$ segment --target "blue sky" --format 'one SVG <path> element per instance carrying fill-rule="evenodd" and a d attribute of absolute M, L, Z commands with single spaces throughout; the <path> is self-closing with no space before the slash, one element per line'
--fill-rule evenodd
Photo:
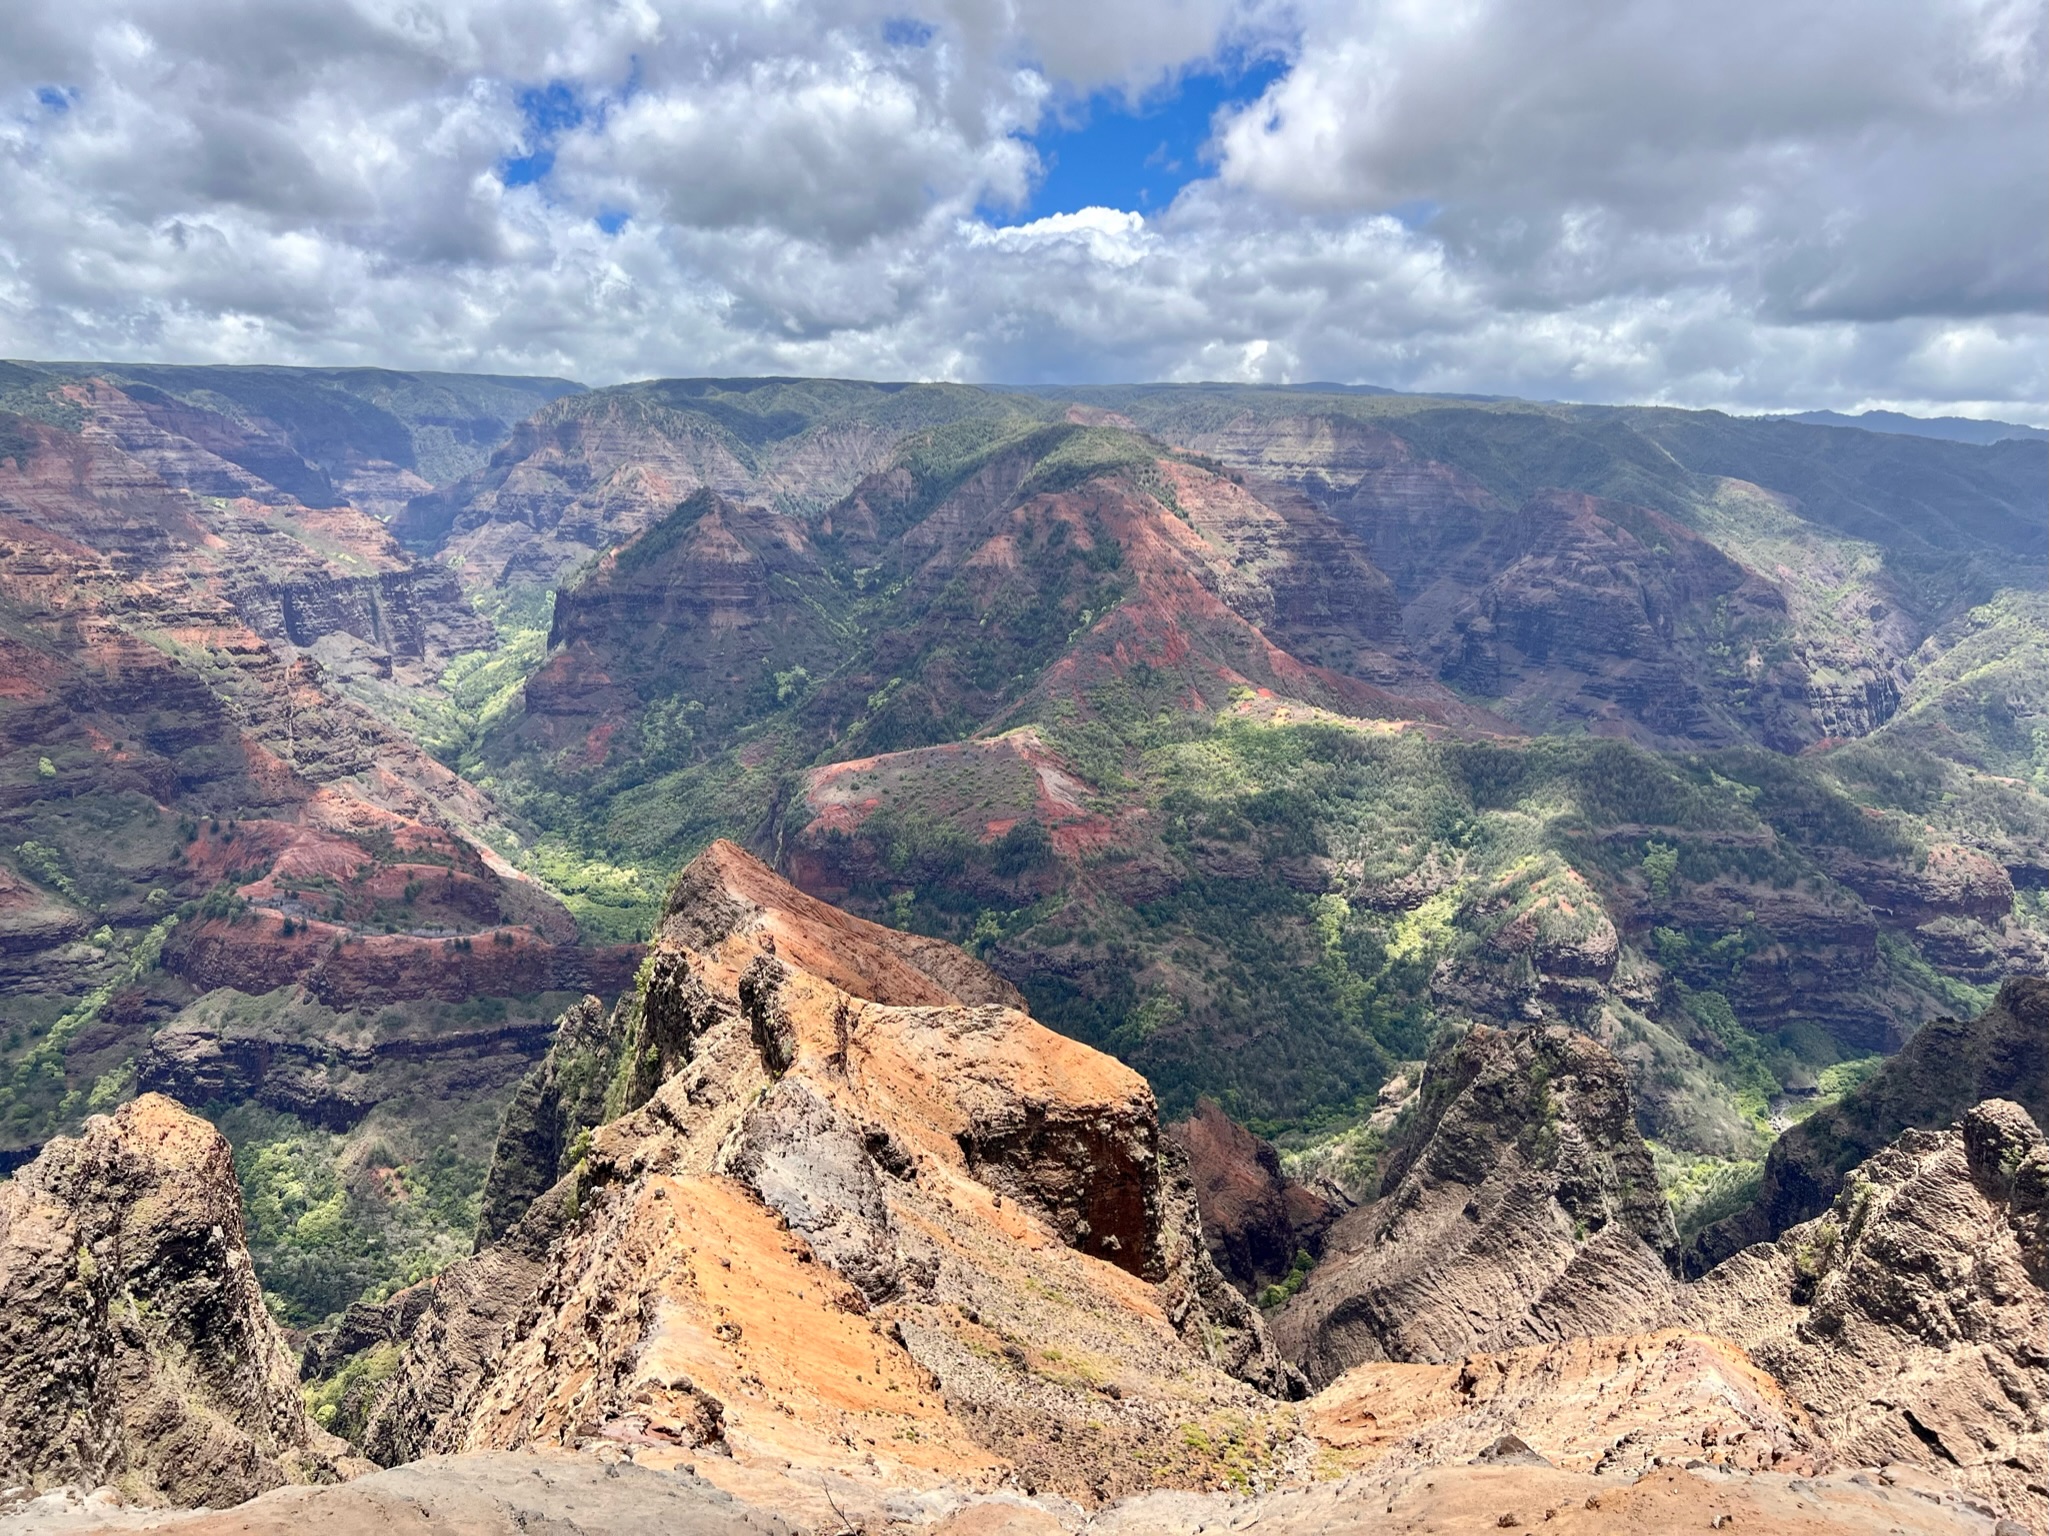
<path fill-rule="evenodd" d="M 507 188 L 528 185 L 543 181 L 553 169 L 555 157 L 554 143 L 561 134 L 582 125 L 587 113 L 576 89 L 565 81 L 553 81 L 544 86 L 523 89 L 516 100 L 526 128 L 523 152 L 500 161 L 500 174 Z"/>
<path fill-rule="evenodd" d="M 1032 140 L 1045 171 L 1027 206 L 1018 210 L 987 210 L 994 223 L 1019 223 L 1097 205 L 1150 214 L 1166 207 L 1187 182 L 1215 171 L 1202 154 L 1219 107 L 1255 100 L 1286 68 L 1279 59 L 1268 58 L 1182 76 L 1170 90 L 1132 104 L 1121 92 L 1107 91 L 1053 112 Z"/>

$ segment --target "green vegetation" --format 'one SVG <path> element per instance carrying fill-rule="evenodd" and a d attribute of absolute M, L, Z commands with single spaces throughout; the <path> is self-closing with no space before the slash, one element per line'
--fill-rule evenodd
<path fill-rule="evenodd" d="M 283 432 L 286 487 L 320 505 L 349 455 L 385 458 L 442 481 L 477 470 L 510 421 L 655 434 L 777 486 L 805 541 L 777 519 L 728 521 L 758 545 L 776 615 L 737 652 L 646 624 L 592 673 L 623 702 L 599 722 L 524 714 L 524 684 L 545 664 L 558 594 L 533 585 L 481 591 L 494 643 L 450 662 L 431 688 L 352 675 L 340 685 L 490 794 L 505 816 L 480 830 L 507 859 L 561 895 L 592 941 L 644 937 L 675 869 L 715 835 L 788 856 L 806 834 L 805 774 L 879 754 L 846 781 L 849 829 L 802 845 L 870 916 L 962 943 L 1020 984 L 1043 1019 L 1138 1065 L 1172 1115 L 1206 1092 L 1282 1143 L 1291 1164 L 1370 1193 L 1380 1141 L 1364 1122 L 1382 1082 L 1468 1020 L 1566 1019 L 1624 1055 L 1676 1214 L 1690 1231 L 1741 1199 L 1770 1133 L 1868 1075 L 1873 1043 L 1931 1011 L 1974 1012 L 1990 970 L 1956 962 L 1990 933 L 1975 917 L 1876 916 L 1852 884 L 1910 880 L 1948 840 L 2035 868 L 2049 845 L 2049 601 L 2039 593 L 2039 498 L 2019 457 L 1680 413 L 1217 388 L 1018 392 L 801 380 L 666 380 L 585 394 L 559 381 L 459 380 L 361 370 L 117 369 L 124 385 Z M 1778 583 L 1784 608 L 1735 595 L 1682 622 L 1712 684 L 1712 729 L 1782 747 L 1658 753 L 1591 736 L 1471 739 L 1333 718 L 1242 686 L 1228 656 L 1180 655 L 1118 628 L 1150 568 L 1088 485 L 1116 481 L 1180 515 L 1164 442 L 1307 413 L 1339 428 L 1390 428 L 1508 505 L 1557 486 L 1630 501 L 1614 518 L 1654 552 L 1677 557 L 1689 529 Z M 16 1142 L 133 1092 L 133 1040 L 88 1051 L 115 990 L 145 981 L 180 895 L 199 916 L 238 918 L 237 869 L 204 896 L 162 875 L 201 836 L 232 846 L 234 804 L 193 799 L 178 830 L 140 790 L 85 795 L 101 750 L 55 742 L 6 759 L 11 863 L 52 900 L 77 907 L 73 996 L 29 999 L 9 1013 L 0 1109 Z M 345 1133 L 228 1108 L 267 1283 L 288 1316 L 308 1321 L 442 1264 L 466 1236 L 489 1134 L 465 1118 L 450 1143 L 428 1092 Z M 1768 731 L 1769 669 L 1795 666 L 1853 710 L 1912 673 L 1893 720 L 1863 739 L 1807 750 Z M 660 596 L 711 499 L 703 496 L 563 581 L 566 604 L 620 582 Z M 963 489 L 1008 519 L 988 561 L 950 565 L 899 537 Z M 788 451 L 842 429 L 900 439 L 892 473 L 864 484 L 861 517 L 824 518 L 870 461 L 787 478 Z M 0 366 L 0 457 L 78 415 L 54 390 L 73 371 Z M 235 667 L 171 634 L 145 636 L 221 700 L 245 703 Z M 451 525 L 462 495 L 421 497 L 398 525 L 425 546 Z M 231 783 L 228 745 L 180 747 L 180 782 Z M 1907 667 L 1892 651 L 1901 610 L 1951 616 Z M 2049 933 L 2049 892 L 2022 891 L 2011 922 Z M 1121 413 L 1142 431 L 1067 419 L 1073 399 Z M 307 910 L 330 912 L 345 892 L 310 879 Z M 377 919 L 404 923 L 418 886 Z"/>
<path fill-rule="evenodd" d="M 1700 1231 L 1750 1204 L 1760 1185 L 1764 1164 L 1761 1158 L 1727 1158 L 1692 1155 L 1674 1150 L 1658 1141 L 1649 1142 L 1661 1186 L 1672 1209 L 1682 1243 L 1690 1240 Z"/>
<path fill-rule="evenodd" d="M 377 1300 L 431 1275 L 468 1251 L 487 1165 L 451 1137 L 437 1141 L 423 1129 L 424 1150 L 404 1159 L 373 1131 L 348 1138 L 306 1124 L 291 1115 L 243 1104 L 217 1108 L 213 1116 L 234 1147 L 236 1172 L 242 1187 L 251 1253 L 273 1310 L 292 1327 L 316 1326 L 358 1300 Z"/>
<path fill-rule="evenodd" d="M 1620 1036 L 1644 1041 L 1652 1062 L 1637 1085 L 1649 1123 L 1699 1153 L 1747 1162 L 1768 1137 L 1774 1099 L 1807 1088 L 1846 1052 L 1823 1032 L 1745 1017 L 1763 968 L 1788 940 L 1759 909 L 1849 914 L 1859 906 L 1816 862 L 1840 850 L 1895 863 L 1926 857 L 1928 825 L 1832 770 L 1840 755 L 1800 761 L 1754 749 L 1662 756 L 1607 739 L 1552 737 L 1521 743 L 1459 742 L 1381 728 L 1187 712 L 1180 678 L 1138 667 L 1090 692 L 1085 712 L 1057 702 L 1038 708 L 1047 740 L 1099 795 L 1105 814 L 1135 803 L 1155 812 L 1146 842 L 1111 845 L 1066 869 L 1032 814 L 992 841 L 981 824 L 1031 805 L 1030 773 L 941 756 L 874 785 L 880 803 L 836 861 L 861 872 L 852 901 L 882 919 L 967 944 L 1020 982 L 1046 1022 L 1137 1064 L 1175 1114 L 1207 1091 L 1266 1132 L 1313 1135 L 1350 1125 L 1396 1062 L 1420 1058 L 1448 1013 L 1441 978 L 1459 977 L 1458 994 L 1509 1017 L 1545 993 L 1544 959 L 1611 944 L 1611 914 L 1660 913 L 1634 941 L 1624 933 L 1616 965 L 1646 974 L 1656 996 L 1647 1004 L 1599 1003 Z M 836 697 L 833 678 L 796 683 L 786 668 L 750 723 L 720 742 L 688 700 L 657 705 L 642 716 L 643 755 L 595 776 L 500 751 L 483 781 L 547 832 L 504 853 L 563 892 L 594 933 L 631 937 L 647 930 L 670 872 L 713 835 L 761 846 L 775 838 L 818 711 Z M 917 674 L 864 698 L 824 759 L 966 735 L 971 724 L 903 707 Z M 1980 994 L 1934 971 L 1906 938 L 1888 936 L 1870 980 L 1875 1012 L 1886 986 L 1969 1010 Z M 1050 625 L 994 670 L 1024 677 L 1066 639 Z M 916 640 L 925 666 L 960 664 L 937 631 Z M 1035 571 L 1026 589 L 1113 603 Z M 2027 800 L 1991 811 L 2026 835 Z M 1107 451 L 1100 438 L 1070 437 L 1078 461 Z M 954 445 L 949 470 L 987 461 Z M 1699 891 L 1758 893 L 1702 906 Z"/>
<path fill-rule="evenodd" d="M 1815 1106 L 1819 1107 L 1832 1102 L 1855 1090 L 1874 1076 L 1888 1058 L 1879 1054 L 1872 1054 L 1837 1063 L 1824 1069 L 1818 1076 Z"/>
<path fill-rule="evenodd" d="M 350 1441 L 360 1438 L 379 1387 L 398 1371 L 404 1360 L 404 1348 L 394 1343 L 379 1343 L 349 1358 L 333 1378 L 306 1386 L 302 1395 L 308 1411 L 318 1425 Z"/>
<path fill-rule="evenodd" d="M 1379 1161 L 1388 1137 L 1360 1114 L 1338 1128 L 1317 1134 L 1281 1132 L 1276 1142 L 1286 1176 L 1312 1186 L 1328 1180 L 1357 1203 L 1368 1203 L 1379 1194 Z M 1405 1072 L 1420 1073 L 1421 1063 L 1404 1063 Z"/>
<path fill-rule="evenodd" d="M 1649 842 L 1641 865 L 1653 900 L 1662 903 L 1669 899 L 1678 864 L 1678 852 L 1675 846 L 1653 840 Z"/>
<path fill-rule="evenodd" d="M 1130 664 L 1080 698 L 1034 695 L 1034 682 L 1131 589 L 1115 539 L 1059 520 L 1012 525 L 1016 566 L 922 586 L 912 573 L 859 564 L 840 534 L 817 536 L 824 569 L 790 587 L 789 623 L 747 688 L 711 691 L 657 666 L 601 754 L 542 743 L 510 708 L 539 634 L 531 619 L 493 657 L 450 670 L 466 724 L 451 760 L 514 811 L 530 834 L 499 850 L 561 893 L 593 936 L 634 938 L 651 926 L 668 874 L 714 835 L 770 850 L 793 834 L 797 778 L 817 764 L 954 742 L 1032 722 L 1109 820 L 1141 807 L 1149 819 L 1078 854 L 1058 854 L 1016 757 L 939 754 L 878 769 L 858 835 L 825 838 L 824 851 L 871 916 L 963 943 L 1018 981 L 1046 1021 L 1140 1066 L 1173 1114 L 1207 1091 L 1263 1130 L 1313 1140 L 1352 1125 L 1395 1063 L 1420 1057 L 1451 1018 L 1565 1016 L 1630 1050 L 1647 1125 L 1692 1154 L 1746 1162 L 1851 1048 L 1785 1011 L 1777 969 L 1816 926 L 1854 932 L 1863 904 L 1828 873 L 1842 855 L 1910 867 L 1944 834 L 2040 839 L 2041 796 L 1955 780 L 1956 765 L 1917 766 L 1909 745 L 1799 759 L 1756 748 L 1664 755 L 1585 736 L 1478 743 L 1205 706 L 1198 673 Z M 1884 549 L 1843 496 L 1797 515 L 1707 469 L 1674 471 L 1677 451 L 1707 462 L 1725 448 L 1659 416 L 1352 397 L 1316 408 L 1388 424 L 1510 499 L 1564 484 L 1654 507 L 1748 557 L 1845 572 L 1836 587 L 1801 589 L 1798 623 L 1857 645 Z M 900 448 L 894 489 L 863 492 L 885 544 L 971 480 L 1007 485 L 1010 504 L 1110 475 L 1162 496 L 1158 443 L 1126 430 L 1055 421 L 1043 402 L 940 394 L 888 406 L 928 416 Z M 663 432 L 714 430 L 742 458 L 878 401 L 852 386 L 686 384 L 561 401 L 554 413 L 624 410 Z M 1933 968 L 1908 934 L 1893 932 L 1855 964 L 1865 1008 L 1876 1017 L 1971 1004 L 1977 993 Z M 1184 443 L 1238 416 L 1299 411 L 1301 400 L 1250 391 L 1112 391 L 1101 402 Z M 1976 614 L 1943 676 L 1973 679 L 2035 610 L 2002 599 Z M 701 512 L 695 501 L 619 552 L 616 571 L 651 580 Z M 1855 460 L 1861 495 L 1883 498 L 1884 471 Z M 1629 513 L 1654 548 L 1671 544 L 1670 526 Z M 1732 688 L 1749 664 L 1725 643 Z"/>
<path fill-rule="evenodd" d="M 74 1119 L 89 1107 L 95 1111 L 113 1107 L 132 1087 L 132 1074 L 103 1077 L 83 1087 L 67 1086 L 67 1052 L 75 1037 L 97 1018 L 117 991 L 151 973 L 159 962 L 165 940 L 179 920 L 175 915 L 163 919 L 122 947 L 110 976 L 36 1034 L 28 1049 L 12 1063 L 6 1078 L 0 1081 L 0 1124 L 16 1137 Z M 111 931 L 104 930 L 110 950 L 118 943 Z M 20 1043 L 10 1036 L 9 1047 Z"/>
<path fill-rule="evenodd" d="M 1314 1256 L 1305 1250 L 1298 1250 L 1288 1274 L 1282 1281 L 1269 1285 L 1261 1292 L 1258 1303 L 1262 1309 L 1269 1311 L 1277 1310 L 1301 1290 L 1315 1264 Z"/>

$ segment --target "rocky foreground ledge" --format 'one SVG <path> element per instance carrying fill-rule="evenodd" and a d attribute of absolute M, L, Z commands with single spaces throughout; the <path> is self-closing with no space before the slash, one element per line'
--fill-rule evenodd
<path fill-rule="evenodd" d="M 1383 1196 L 1330 1228 L 1321 1264 L 1273 1335 L 1212 1257 L 1184 1161 L 1143 1082 L 1121 1064 L 1038 1026 L 1011 987 L 954 948 L 866 923 L 801 894 L 738 848 L 717 844 L 685 871 L 632 994 L 575 1008 L 506 1113 L 474 1256 L 382 1306 L 358 1306 L 304 1357 L 309 1378 L 352 1376 L 345 1424 L 379 1471 L 309 1423 L 248 1265 L 227 1147 L 207 1125 L 153 1095 L 51 1147 L 0 1193 L 0 1530 L 547 1531 L 1066 1533 L 1745 1530 L 2049 1535 L 2049 1312 L 2042 1293 L 2049 1150 L 2025 1107 L 1981 1103 L 1948 1129 L 1908 1131 L 1848 1176 L 1828 1212 L 1686 1284 L 1618 1069 L 1598 1045 L 1563 1030 L 1473 1031 L 1433 1057 L 1384 1167 Z M 1285 1194 L 1253 1181 L 1240 1194 L 1291 1235 Z M 1184 1139 L 1209 1163 L 1244 1149 L 1216 1125 Z M 1263 1261 L 1225 1234 L 1217 1252 L 1256 1281 Z M 236 1505 L 215 1515 L 152 1506 Z"/>

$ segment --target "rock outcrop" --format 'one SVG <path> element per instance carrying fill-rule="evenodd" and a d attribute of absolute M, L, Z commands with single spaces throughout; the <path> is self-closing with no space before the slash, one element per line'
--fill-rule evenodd
<path fill-rule="evenodd" d="M 2041 1528 L 2049 1522 L 2049 1297 L 2044 1291 L 2043 1209 L 2049 1186 L 2049 1146 L 2028 1111 L 2010 1101 L 1990 1100 L 1941 1131 L 1910 1130 L 1852 1171 L 1828 1212 L 1734 1257 L 1690 1288 L 1678 1311 L 1686 1322 L 1739 1344 L 1807 1408 L 1818 1432 L 1841 1461 L 1918 1463 Z"/>
<path fill-rule="evenodd" d="M 1750 1205 L 1700 1234 L 1685 1255 L 1688 1271 L 1699 1275 L 1752 1243 L 1769 1242 L 1789 1227 L 1819 1215 L 1834 1201 L 1850 1171 L 1910 1128 L 1933 1130 L 1950 1124 L 1980 1100 L 1997 1097 L 2016 1100 L 2039 1121 L 2049 1121 L 2049 979 L 2017 978 L 2005 982 L 1992 1005 L 1972 1021 L 1941 1018 L 1930 1021 L 1867 1082 L 1787 1130 L 1771 1147 L 1758 1194 Z"/>
<path fill-rule="evenodd" d="M 1407 1123 L 1398 1125 L 1382 1170 L 1382 1197 L 1344 1216 L 1327 1234 L 1327 1257 L 1274 1323 L 1280 1347 L 1320 1386 L 1364 1360 L 1443 1362 L 1468 1353 L 1600 1333 L 1625 1333 L 1640 1327 L 1672 1284 L 1666 1266 L 1677 1239 L 1646 1148 L 1634 1125 L 1623 1068 L 1603 1047 L 1558 1025 L 1510 1032 L 1479 1026 L 1434 1053 Z"/>
<path fill-rule="evenodd" d="M 1215 1100 L 1204 1098 L 1190 1117 L 1169 1127 L 1167 1134 L 1186 1155 L 1200 1210 L 1205 1241 L 1217 1266 L 1249 1295 L 1287 1276 L 1305 1253 L 1313 1260 L 1320 1252 L 1324 1233 L 1343 1212 L 1326 1197 L 1284 1175 L 1276 1148 L 1232 1120 Z"/>
<path fill-rule="evenodd" d="M 626 1041 L 621 1018 L 590 995 L 556 1021 L 554 1037 L 545 1058 L 528 1073 L 507 1105 L 480 1201 L 476 1246 L 481 1250 L 500 1239 L 569 1168 L 578 1138 L 605 1122 L 608 1092 L 617 1078 Z"/>
<path fill-rule="evenodd" d="M 1602 1475 L 1641 1475 L 1662 1461 L 1699 1462 L 1736 1471 L 1812 1475 L 1833 1461 L 1805 1410 L 1771 1377 L 1728 1341 L 1677 1328 L 1649 1334 L 1589 1337 L 1495 1353 L 1483 1352 L 1440 1364 L 1371 1363 L 1349 1371 L 1310 1401 L 1311 1431 L 1340 1464 L 1394 1470 L 1521 1456 L 1531 1463 Z"/>
<path fill-rule="evenodd" d="M 545 1067 L 508 1122 L 490 1221 L 511 1220 L 501 1240 L 441 1276 L 401 1369 L 374 1409 L 364 1442 L 380 1459 L 530 1445 L 615 1445 L 819 1467 L 865 1466 L 888 1478 L 983 1483 L 1006 1477 L 1090 1500 L 1217 1475 L 1218 1441 L 1168 1433 L 1226 1418 L 1241 1426 L 1297 1380 L 1203 1247 L 1195 1195 L 1143 1082 L 1126 1068 L 1033 1022 L 1007 985 L 952 947 L 867 924 L 801 894 L 736 847 L 717 843 L 680 876 L 637 994 L 603 1027 L 589 1004 L 568 1018 L 552 1081 Z M 619 1115 L 585 1137 L 568 1131 L 593 1101 L 584 1085 L 563 1096 L 563 1062 L 613 1061 L 604 1103 Z M 570 1134 L 568 1171 L 520 1214 L 517 1196 L 561 1155 Z M 1279 1429 L 1257 1457 L 1285 1461 L 1295 1440 Z"/>
<path fill-rule="evenodd" d="M 445 1073 L 452 1091 L 491 1087 L 506 1081 L 548 1047 L 549 1026 L 537 1021 L 421 1037 L 405 1036 L 359 1044 L 343 1040 L 312 1040 L 277 1029 L 235 1029 L 203 1017 L 183 1017 L 156 1032 L 136 1061 L 137 1087 L 192 1104 L 257 1104 L 336 1131 L 351 1129 L 391 1090 L 390 1078 L 411 1064 Z"/>
<path fill-rule="evenodd" d="M 79 1139 L 58 1138 L 0 1189 L 0 1483 L 38 1487 L 114 1484 L 142 1503 L 230 1505 L 287 1482 L 332 1481 L 349 1467 L 343 1444 L 311 1424 L 300 1401 L 294 1364 L 267 1312 L 245 1248 L 240 1197 L 226 1140 L 212 1127 L 161 1096 L 147 1094 L 110 1117 L 92 1119 Z"/>

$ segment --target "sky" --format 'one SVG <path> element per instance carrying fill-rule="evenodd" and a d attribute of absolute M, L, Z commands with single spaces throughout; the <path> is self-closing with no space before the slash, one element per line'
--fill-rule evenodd
<path fill-rule="evenodd" d="M 1032 383 L 1168 380 L 1308 381 L 1753 411 L 1888 408 L 2049 424 L 2049 0 L 693 0 L 8 0 L 0 9 L 0 355 L 28 358 L 348 364 L 566 375 L 593 384 L 655 376 L 771 373 Z"/>

